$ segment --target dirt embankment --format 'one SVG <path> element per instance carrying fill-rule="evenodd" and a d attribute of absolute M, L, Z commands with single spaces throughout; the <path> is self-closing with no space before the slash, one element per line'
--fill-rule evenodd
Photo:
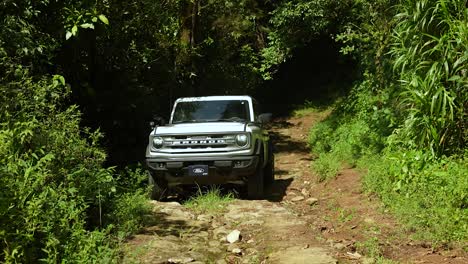
<path fill-rule="evenodd" d="M 165 202 L 152 202 L 154 206 L 153 222 L 140 233 L 128 241 L 123 262 L 128 263 L 324 263 L 381 263 L 390 259 L 394 261 L 408 263 L 468 263 L 466 253 L 457 250 L 441 251 L 428 247 L 426 243 L 413 241 L 408 234 L 381 206 L 377 199 L 363 193 L 361 189 L 360 176 L 353 168 L 343 169 L 335 179 L 324 183 L 317 183 L 317 177 L 310 171 L 310 164 L 314 161 L 306 144 L 308 132 L 311 126 L 325 116 L 326 112 L 308 114 L 299 118 L 277 120 L 272 126 L 272 136 L 275 140 L 276 172 L 276 179 L 266 199 L 258 201 L 251 201 L 239 198 L 229 204 L 222 213 L 212 214 L 203 214 L 197 213 L 181 205 L 178 200 Z"/>

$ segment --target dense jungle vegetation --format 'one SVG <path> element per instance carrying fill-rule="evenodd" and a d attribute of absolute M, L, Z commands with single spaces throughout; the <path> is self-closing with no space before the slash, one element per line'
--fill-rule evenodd
<path fill-rule="evenodd" d="M 153 1 L 77 0 L 2 0 L 0 7 L 0 262 L 115 262 L 119 259 L 118 244 L 141 226 L 149 209 L 146 203 L 145 172 L 137 163 L 142 160 L 148 132 L 148 122 L 153 115 L 168 116 L 170 105 L 179 96 L 223 94 L 252 94 L 269 110 L 282 115 L 307 99 L 313 104 L 335 102 L 332 115 L 310 132 L 309 144 L 318 157 L 313 168 L 324 178 L 333 177 L 342 166 L 357 166 L 365 171 L 364 184 L 366 189 L 376 195 L 411 227 L 435 242 L 445 244 L 468 240 L 468 162 L 466 145 L 468 138 L 468 9 L 466 0 L 297 0 L 263 1 L 167 0 Z"/>

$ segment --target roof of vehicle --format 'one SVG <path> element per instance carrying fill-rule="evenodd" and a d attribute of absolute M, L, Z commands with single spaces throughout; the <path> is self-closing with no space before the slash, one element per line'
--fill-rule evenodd
<path fill-rule="evenodd" d="M 183 97 L 176 100 L 176 102 L 181 102 L 200 101 L 210 101 L 229 100 L 247 100 L 249 101 L 253 99 L 249 96 L 245 95 L 240 95 L 232 96 L 234 95 L 229 95 L 227 96 L 213 96 L 193 97 Z"/>

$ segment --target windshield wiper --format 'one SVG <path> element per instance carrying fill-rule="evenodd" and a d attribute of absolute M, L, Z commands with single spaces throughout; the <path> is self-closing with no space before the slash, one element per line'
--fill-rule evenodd
<path fill-rule="evenodd" d="M 174 121 L 172 122 L 173 124 L 188 123 L 198 123 L 201 121 L 197 120 L 182 120 L 178 121 Z"/>
<path fill-rule="evenodd" d="M 236 117 L 232 117 L 234 118 L 223 119 L 219 119 L 212 121 L 215 122 L 245 122 L 246 120 L 242 118 Z"/>
<path fill-rule="evenodd" d="M 194 123 L 213 122 L 245 122 L 245 119 L 237 117 L 232 117 L 234 118 L 222 119 L 213 119 L 207 120 L 209 119 L 190 120 L 185 120 L 175 121 L 171 122 L 174 124 L 187 123 Z"/>

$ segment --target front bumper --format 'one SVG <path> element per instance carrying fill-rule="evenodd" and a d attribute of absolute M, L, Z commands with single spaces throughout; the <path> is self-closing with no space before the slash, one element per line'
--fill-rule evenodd
<path fill-rule="evenodd" d="M 146 161 L 147 167 L 152 171 L 153 177 L 160 177 L 165 179 L 169 185 L 186 184 L 212 184 L 235 183 L 245 182 L 248 176 L 254 174 L 259 162 L 259 157 L 255 155 L 250 156 L 226 157 L 212 156 L 198 157 L 195 159 L 192 157 L 170 158 L 147 158 Z M 209 169 L 207 176 L 189 176 L 188 167 L 192 165 L 207 165 Z"/>

